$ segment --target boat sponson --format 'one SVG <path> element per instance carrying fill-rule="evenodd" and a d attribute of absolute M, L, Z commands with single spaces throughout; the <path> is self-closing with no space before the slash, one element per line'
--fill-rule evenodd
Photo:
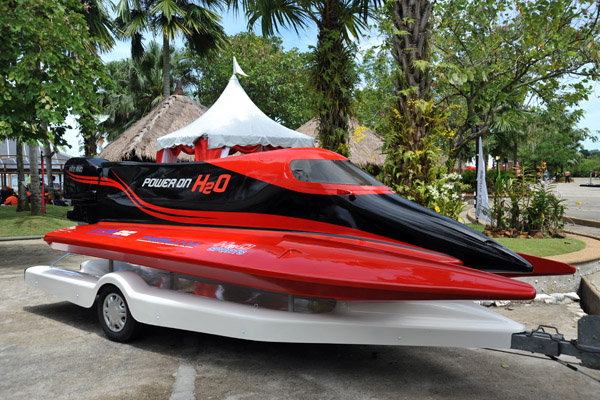
<path fill-rule="evenodd" d="M 214 228 L 114 223 L 99 223 L 68 228 L 46 234 L 45 240 L 55 249 L 142 265 L 188 275 L 278 292 L 343 300 L 368 300 L 529 299 L 535 297 L 535 289 L 527 283 L 462 266 L 459 259 L 411 246 L 397 246 L 378 242 L 310 233 L 304 234 L 264 230 L 260 232 L 228 228 Z"/>

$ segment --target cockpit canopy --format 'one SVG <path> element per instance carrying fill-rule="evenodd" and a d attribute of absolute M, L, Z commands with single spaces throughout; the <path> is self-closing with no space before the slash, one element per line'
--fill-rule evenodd
<path fill-rule="evenodd" d="M 381 186 L 382 184 L 349 161 L 345 160 L 315 159 L 297 159 L 290 162 L 290 168 L 295 178 L 302 182 L 349 185 L 370 186 Z"/>

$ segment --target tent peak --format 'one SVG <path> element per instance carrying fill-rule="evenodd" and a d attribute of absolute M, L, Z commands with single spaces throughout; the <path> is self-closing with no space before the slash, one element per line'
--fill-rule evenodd
<path fill-rule="evenodd" d="M 248 75 L 243 72 L 237 61 L 235 55 L 233 58 L 233 76 L 234 78 L 236 74 L 239 74 L 243 76 L 248 77 Z"/>

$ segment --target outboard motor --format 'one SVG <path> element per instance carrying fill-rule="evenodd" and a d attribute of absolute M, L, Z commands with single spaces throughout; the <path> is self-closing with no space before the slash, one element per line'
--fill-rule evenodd
<path fill-rule="evenodd" d="M 67 216 L 70 220 L 82 222 L 93 223 L 97 222 L 98 218 L 97 207 L 97 192 L 99 185 L 99 181 L 102 170 L 102 164 L 109 160 L 98 158 L 70 158 L 65 165 L 65 172 L 64 197 L 71 200 L 74 207 L 73 211 L 68 212 Z"/>

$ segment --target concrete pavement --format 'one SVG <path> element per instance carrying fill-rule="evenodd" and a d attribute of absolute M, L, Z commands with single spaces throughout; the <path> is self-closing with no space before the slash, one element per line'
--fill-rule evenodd
<path fill-rule="evenodd" d="M 558 183 L 556 189 L 564 199 L 568 208 L 566 213 L 568 217 L 565 230 L 599 240 L 596 242 L 600 244 L 600 186 L 596 187 L 580 186 L 580 184 L 589 184 L 589 178 L 575 178 L 573 183 Z M 595 258 L 596 262 L 588 261 L 585 266 L 592 272 L 582 278 L 579 288 L 579 293 L 584 310 L 591 314 L 600 314 L 600 261 L 600 245 L 597 246 L 587 246 L 586 258 Z M 592 183 L 596 183 L 600 184 L 600 180 L 592 180 Z"/>
<path fill-rule="evenodd" d="M 379 400 L 418 399 L 494 400 L 543 398 L 548 399 L 594 399 L 600 392 L 600 371 L 577 366 L 569 368 L 545 357 L 524 352 L 454 348 L 291 344 L 254 342 L 170 329 L 147 327 L 138 341 L 128 344 L 111 343 L 103 335 L 94 309 L 84 309 L 23 284 L 23 269 L 33 265 L 47 265 L 57 260 L 63 253 L 51 249 L 42 240 L 0 241 L 0 377 L 0 397 L 13 400 L 28 399 L 242 399 L 255 400 L 272 399 Z M 566 338 L 576 338 L 576 320 L 583 315 L 578 303 L 565 301 L 557 304 L 533 303 L 496 307 L 496 311 L 522 323 L 530 330 L 540 324 L 554 324 Z M 74 269 L 87 257 L 73 255 L 61 262 L 61 266 Z M 565 357 L 565 361 L 578 365 L 576 359 Z"/>
<path fill-rule="evenodd" d="M 597 228 L 600 228 L 600 187 L 582 187 L 581 184 L 590 182 L 588 178 L 574 178 L 572 183 L 560 183 L 556 184 L 556 189 L 565 200 L 565 204 L 568 206 L 567 213 L 568 216 L 586 220 L 595 221 L 598 223 Z"/>

